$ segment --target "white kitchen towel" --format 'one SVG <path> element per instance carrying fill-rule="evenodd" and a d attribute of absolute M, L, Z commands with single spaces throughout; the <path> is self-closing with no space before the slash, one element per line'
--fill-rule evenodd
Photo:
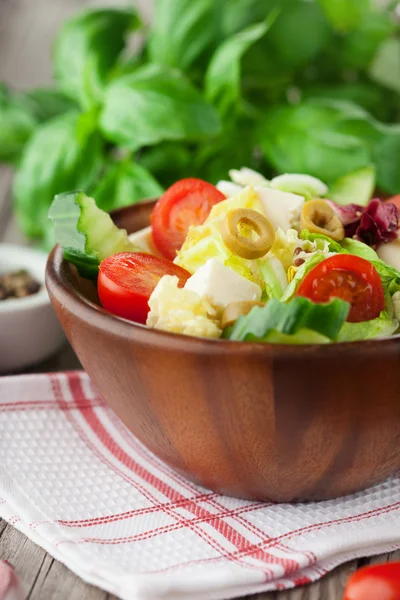
<path fill-rule="evenodd" d="M 218 495 L 191 483 L 161 462 L 130 434 L 97 393 L 86 374 L 75 373 L 0 378 L 0 515 L 84 579 L 126 600 L 169 599 L 211 600 L 234 598 L 261 591 L 286 589 L 316 580 L 345 560 L 400 549 L 400 477 L 393 478 L 364 492 L 333 501 L 298 504 L 272 504 L 243 501 Z"/>

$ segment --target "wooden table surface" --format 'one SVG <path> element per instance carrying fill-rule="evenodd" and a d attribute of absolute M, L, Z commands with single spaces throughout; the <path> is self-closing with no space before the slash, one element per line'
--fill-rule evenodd
<path fill-rule="evenodd" d="M 93 0 L 0 0 L 0 80 L 20 89 L 48 83 L 50 76 L 50 49 L 53 36 L 62 20 L 84 5 L 107 4 L 104 0 L 100 3 Z M 8 524 L 0 520 L 0 559 L 9 560 L 15 567 L 27 590 L 27 597 L 31 600 L 111 600 L 114 596 L 86 584 L 65 567 Z M 400 552 L 371 559 L 363 559 L 349 563 L 338 568 L 316 584 L 289 592 L 255 595 L 252 600 L 341 600 L 344 584 L 348 576 L 360 565 L 392 559 L 400 560 Z M 12 171 L 0 165 L 0 241 L 23 242 L 12 218 L 10 195 Z M 66 347 L 59 355 L 30 371 L 54 371 L 79 368 L 79 362 L 70 347 Z M 145 11 L 149 14 L 151 0 L 139 0 Z M 117 4 L 117 0 L 108 0 L 109 5 Z"/>

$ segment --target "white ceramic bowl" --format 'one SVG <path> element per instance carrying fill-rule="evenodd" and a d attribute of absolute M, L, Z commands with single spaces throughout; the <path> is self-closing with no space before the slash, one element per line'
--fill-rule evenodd
<path fill-rule="evenodd" d="M 49 357 L 59 349 L 66 340 L 50 302 L 44 283 L 47 255 L 43 252 L 27 247 L 8 244 L 0 244 L 0 274 L 20 269 L 25 269 L 43 286 L 38 293 L 22 298 L 0 301 L 0 373 L 4 374 L 8 372 L 19 370 L 38 363 Z"/>

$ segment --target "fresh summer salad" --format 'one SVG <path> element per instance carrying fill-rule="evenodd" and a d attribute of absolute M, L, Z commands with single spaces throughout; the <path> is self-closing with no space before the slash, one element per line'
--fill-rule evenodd
<path fill-rule="evenodd" d="M 131 235 L 116 226 L 109 215 L 97 207 L 95 201 L 80 191 L 56 195 L 48 215 L 53 222 L 56 241 L 63 247 L 65 259 L 74 264 L 81 275 L 96 282 L 100 302 L 105 309 L 116 316 L 172 333 L 207 338 L 222 338 L 239 341 L 291 344 L 333 343 L 385 337 L 398 333 L 400 318 L 400 195 L 388 199 L 372 198 L 375 185 L 373 167 L 343 177 L 330 189 L 319 179 L 303 174 L 285 174 L 269 180 L 249 168 L 230 171 L 230 181 L 221 181 L 215 186 L 199 179 L 185 179 L 177 182 L 164 193 L 154 206 L 149 227 Z"/>

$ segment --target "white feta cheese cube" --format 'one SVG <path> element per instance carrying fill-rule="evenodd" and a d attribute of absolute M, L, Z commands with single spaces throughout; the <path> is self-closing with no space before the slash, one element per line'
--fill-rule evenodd
<path fill-rule="evenodd" d="M 291 193 L 260 186 L 257 186 L 253 189 L 258 193 L 264 209 L 265 215 L 275 229 L 281 229 L 285 232 L 292 228 L 297 228 L 299 224 L 302 209 L 305 201 L 304 197 Z"/>
<path fill-rule="evenodd" d="M 377 250 L 377 253 L 380 259 L 400 271 L 400 238 L 393 241 L 386 244 L 382 244 Z"/>
<path fill-rule="evenodd" d="M 206 298 L 213 306 L 223 308 L 229 304 L 234 302 L 245 301 L 259 301 L 261 298 L 261 288 L 256 284 L 241 276 L 231 269 L 222 264 L 219 260 L 214 258 L 209 260 L 201 267 L 196 271 L 194 275 L 187 280 L 184 288 L 195 292 L 202 298 Z"/>

